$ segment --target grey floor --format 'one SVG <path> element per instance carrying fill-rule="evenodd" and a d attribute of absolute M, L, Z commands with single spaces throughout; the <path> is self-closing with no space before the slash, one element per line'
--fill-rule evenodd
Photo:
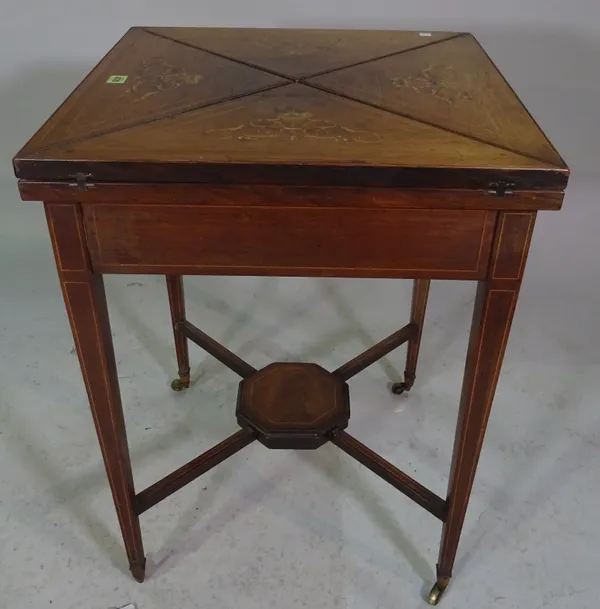
<path fill-rule="evenodd" d="M 432 517 L 330 445 L 313 452 L 275 452 L 255 444 L 141 517 L 148 558 L 148 581 L 141 586 L 130 579 L 55 273 L 41 206 L 20 202 L 7 178 L 0 237 L 0 608 L 17 609 L 49 607 L 99 609 L 135 602 L 139 609 L 244 608 L 418 608 L 432 580 L 441 526 Z M 575 178 L 562 211 L 541 213 L 456 565 L 454 582 L 442 605 L 448 609 L 473 607 L 586 609 L 597 605 L 600 414 L 597 397 L 600 384 L 600 269 L 596 247 L 600 217 L 595 182 Z M 274 360 L 316 361 L 329 368 L 340 363 L 406 322 L 411 298 L 409 281 L 233 278 L 187 278 L 189 318 L 258 367 Z M 108 277 L 107 289 L 136 481 L 141 489 L 233 432 L 237 377 L 193 347 L 194 388 L 178 395 L 167 386 L 175 368 L 166 292 L 162 277 Z M 433 283 L 417 384 L 409 395 L 394 397 L 386 387 L 403 370 L 403 350 L 366 370 L 351 382 L 353 416 L 349 431 L 434 490 L 444 495 L 474 289 L 473 283 Z"/>

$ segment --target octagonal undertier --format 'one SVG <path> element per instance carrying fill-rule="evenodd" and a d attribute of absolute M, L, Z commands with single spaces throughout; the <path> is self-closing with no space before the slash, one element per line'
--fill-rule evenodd
<path fill-rule="evenodd" d="M 250 427 L 257 432 L 259 441 L 269 448 L 315 449 L 328 441 L 330 432 L 336 429 L 343 429 L 347 426 L 350 414 L 347 383 L 316 364 L 306 363 L 273 363 L 241 381 L 236 412 L 239 424 L 243 427 Z"/>

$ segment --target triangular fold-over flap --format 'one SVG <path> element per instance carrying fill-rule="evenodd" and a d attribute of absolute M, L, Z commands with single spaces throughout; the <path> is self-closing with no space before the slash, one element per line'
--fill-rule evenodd
<path fill-rule="evenodd" d="M 133 29 L 125 37 L 54 115 L 50 124 L 39 132 L 29 146 L 30 150 L 41 149 L 61 143 L 78 141 L 96 135 L 155 120 L 277 85 L 287 81 L 270 74 L 148 33 L 139 29 Z"/>
<path fill-rule="evenodd" d="M 294 79 L 298 79 L 361 62 L 433 43 L 458 35 L 450 32 L 441 32 L 342 30 L 273 29 L 255 28 L 251 29 L 207 28 L 147 28 L 152 32 L 170 39 L 180 41 L 193 47 L 207 50 Z"/>
<path fill-rule="evenodd" d="M 460 135 L 298 84 L 292 84 L 228 102 L 91 138 L 63 147 L 54 147 L 45 154 L 36 155 L 38 159 L 59 157 L 63 159 L 124 162 L 241 163 L 273 163 L 301 165 L 440 167 L 547 167 L 544 163 Z"/>
<path fill-rule="evenodd" d="M 537 158 L 553 166 L 564 167 L 563 162 L 510 87 L 472 36 L 462 35 L 438 44 L 410 51 L 310 79 L 310 83 L 330 91 L 458 133 L 471 138 L 521 154 Z"/>

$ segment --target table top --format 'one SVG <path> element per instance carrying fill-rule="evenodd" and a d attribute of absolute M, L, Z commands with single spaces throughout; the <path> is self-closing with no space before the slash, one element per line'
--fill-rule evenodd
<path fill-rule="evenodd" d="M 254 183 L 264 184 L 452 188 L 486 188 L 502 179 L 523 190 L 561 190 L 567 185 L 568 168 L 474 37 L 466 33 L 344 30 L 166 28 L 131 28 L 13 160 L 17 177 L 37 181 L 72 181 L 76 175 L 97 182 Z"/>

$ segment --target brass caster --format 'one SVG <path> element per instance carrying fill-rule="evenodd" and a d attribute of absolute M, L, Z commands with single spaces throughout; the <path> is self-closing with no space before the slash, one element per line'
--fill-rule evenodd
<path fill-rule="evenodd" d="M 428 597 L 427 601 L 429 605 L 435 606 L 438 604 L 442 597 L 446 588 L 439 585 L 439 583 L 435 583 L 432 588 Z"/>
<path fill-rule="evenodd" d="M 172 380 L 171 387 L 171 389 L 178 392 L 183 390 L 189 387 L 189 381 L 186 382 L 179 378 Z"/>
<path fill-rule="evenodd" d="M 408 390 L 406 386 L 405 382 L 396 382 L 391 385 L 391 392 L 395 395 L 400 395 L 406 391 Z"/>

